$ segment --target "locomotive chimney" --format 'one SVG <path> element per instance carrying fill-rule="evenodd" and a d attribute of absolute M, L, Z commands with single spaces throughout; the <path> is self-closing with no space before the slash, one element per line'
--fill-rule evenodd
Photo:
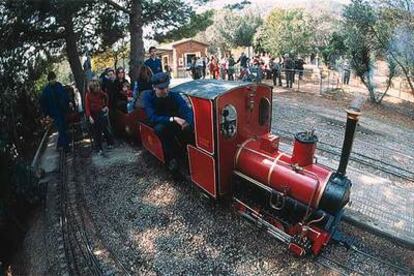
<path fill-rule="evenodd" d="M 338 169 L 337 171 L 339 175 L 345 176 L 348 163 L 353 143 L 356 126 L 358 122 L 361 112 L 361 108 L 365 100 L 363 97 L 357 97 L 351 104 L 350 108 L 346 109 L 347 114 L 347 118 L 345 136 L 343 144 L 341 157 Z"/>

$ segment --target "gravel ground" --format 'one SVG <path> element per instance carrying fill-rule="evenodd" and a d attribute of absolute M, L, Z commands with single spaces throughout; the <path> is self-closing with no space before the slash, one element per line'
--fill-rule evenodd
<path fill-rule="evenodd" d="M 94 179 L 89 185 L 87 196 L 91 208 L 99 208 L 99 212 L 94 212 L 96 220 L 111 225 L 109 231 L 114 230 L 128 241 L 121 244 L 113 242 L 114 247 L 122 247 L 115 250 L 124 254 L 130 263 L 130 269 L 141 273 L 170 275 L 183 273 L 188 274 L 272 274 L 298 270 L 308 275 L 327 271 L 308 259 L 299 262 L 287 252 L 284 246 L 267 235 L 261 233 L 255 228 L 235 215 L 226 204 L 214 204 L 204 199 L 186 182 L 174 181 L 159 163 L 146 152 L 139 150 L 135 152 L 125 145 L 111 153 L 111 158 L 92 157 Z M 135 259 L 130 257 L 130 253 L 135 255 Z M 108 233 L 108 238 L 114 235 Z"/>
<path fill-rule="evenodd" d="M 375 259 L 368 259 L 363 255 L 334 244 L 329 245 L 319 258 L 297 258 L 290 254 L 284 245 L 241 218 L 232 211 L 229 202 L 214 203 L 202 197 L 197 189 L 188 182 L 174 179 L 155 158 L 141 148 L 132 147 L 127 144 L 121 144 L 103 157 L 81 149 L 76 154 L 75 161 L 82 169 L 71 174 L 82 173 L 85 177 L 80 181 L 85 193 L 86 205 L 103 241 L 119 259 L 129 272 L 134 275 L 336 275 L 344 274 L 391 275 L 409 275 Z M 343 129 L 338 126 L 345 121 L 345 114 L 342 110 L 352 98 L 346 94 L 341 96 L 341 105 L 337 100 L 338 95 L 319 97 L 315 102 L 315 95 L 288 92 L 275 94 L 273 121 L 274 129 L 286 128 L 292 131 L 303 129 L 282 123 L 278 118 L 295 121 L 305 119 L 309 127 L 313 121 L 317 128 L 320 140 L 329 143 L 338 143 L 338 137 L 343 137 Z M 56 234 L 58 223 L 52 211 L 58 207 L 54 201 L 55 185 L 49 185 L 46 217 L 35 217 L 22 249 L 22 253 L 15 266 L 24 265 L 17 275 L 55 275 L 58 269 Z M 357 136 L 354 149 L 377 157 L 376 146 L 358 145 L 359 138 L 369 143 L 379 137 L 381 143 L 391 147 L 396 147 L 409 156 L 414 156 L 413 147 L 405 143 L 414 137 L 411 119 L 390 110 L 381 110 L 377 107 L 368 105 L 360 122 L 365 134 Z M 414 270 L 414 251 L 361 230 L 346 223 L 341 223 L 344 232 L 357 238 L 357 247 L 393 264 Z M 398 160 L 395 156 L 386 161 L 403 165 L 412 170 L 412 163 Z M 345 270 L 334 262 L 350 267 L 356 271 Z M 401 186 L 414 187 L 413 183 L 401 182 Z M 318 124 L 325 121 L 333 121 L 333 124 Z"/>
<path fill-rule="evenodd" d="M 128 265 L 131 273 L 171 275 L 181 274 L 192 275 L 220 274 L 225 275 L 269 275 L 273 274 L 290 275 L 304 274 L 309 275 L 337 275 L 336 271 L 325 268 L 320 262 L 327 262 L 322 258 L 317 259 L 311 258 L 299 259 L 291 255 L 282 244 L 243 220 L 232 211 L 227 202 L 216 204 L 202 198 L 196 189 L 187 182 L 174 180 L 155 158 L 141 149 L 134 149 L 127 145 L 121 145 L 104 157 L 93 155 L 92 159 L 84 158 L 81 164 L 91 176 L 90 183 L 85 183 L 87 190 L 86 198 L 94 220 L 100 224 L 107 241 L 120 256 L 121 261 Z M 414 252 L 359 230 L 347 224 L 343 224 L 345 231 L 359 237 L 367 250 L 394 263 L 414 268 Z M 337 260 L 366 274 L 386 275 L 399 273 L 388 266 L 365 258 L 358 254 L 345 251 L 341 246 L 331 244 L 323 255 Z"/>

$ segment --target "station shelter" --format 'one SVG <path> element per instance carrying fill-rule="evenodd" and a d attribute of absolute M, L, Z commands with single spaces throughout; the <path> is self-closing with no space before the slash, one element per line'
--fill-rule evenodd
<path fill-rule="evenodd" d="M 157 47 L 157 53 L 162 60 L 163 67 L 163 71 L 167 64 L 172 70 L 173 77 L 179 78 L 188 76 L 186 70 L 189 66 L 191 62 L 193 57 L 207 57 L 207 53 L 209 45 L 191 38 L 187 38 L 189 39 L 184 39 L 167 44 L 163 44 Z"/>

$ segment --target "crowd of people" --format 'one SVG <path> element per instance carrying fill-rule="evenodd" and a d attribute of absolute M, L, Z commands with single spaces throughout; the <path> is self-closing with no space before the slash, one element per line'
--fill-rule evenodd
<path fill-rule="evenodd" d="M 129 73 L 129 81 L 124 68 L 120 67 L 116 69 L 108 68 L 97 78 L 93 77 L 87 84 L 85 99 L 85 115 L 90 125 L 97 153 L 103 153 L 102 136 L 106 141 L 108 150 L 114 146 L 114 140 L 110 125 L 109 113 L 115 109 L 125 113 L 130 113 L 138 107 L 144 108 L 148 123 L 152 126 L 162 142 L 165 156 L 168 165 L 171 170 L 176 170 L 178 165 L 175 157 L 179 154 L 180 147 L 175 143 L 176 137 L 188 144 L 192 141 L 193 125 L 193 113 L 179 93 L 169 92 L 170 76 L 169 72 L 163 72 L 160 59 L 156 57 L 156 47 L 150 47 L 150 56 L 143 65 L 132 68 Z M 48 76 L 48 83 L 44 89 L 40 99 L 41 107 L 46 118 L 53 121 L 58 133 L 57 148 L 70 152 L 70 138 L 68 134 L 68 124 L 67 117 L 72 105 L 67 94 L 64 90 L 62 84 L 57 81 L 55 72 L 50 72 Z"/>
<path fill-rule="evenodd" d="M 219 79 L 232 81 L 236 80 L 261 82 L 264 78 L 272 80 L 274 85 L 282 86 L 282 73 L 285 73 L 286 87 L 291 88 L 297 74 L 300 79 L 302 79 L 304 74 L 304 65 L 306 64 L 300 56 L 294 58 L 287 54 L 282 57 L 273 57 L 270 55 L 257 55 L 251 58 L 244 53 L 241 53 L 240 57 L 236 60 L 233 55 L 230 53 L 219 59 L 215 56 L 205 57 L 193 57 L 192 61 L 188 69 L 191 73 L 193 79 L 205 79 L 208 74 L 211 79 Z M 239 70 L 235 70 L 237 65 L 238 65 Z"/>

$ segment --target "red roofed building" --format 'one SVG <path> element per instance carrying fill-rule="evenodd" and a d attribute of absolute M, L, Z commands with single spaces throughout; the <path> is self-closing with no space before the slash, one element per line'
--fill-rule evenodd
<path fill-rule="evenodd" d="M 157 47 L 157 53 L 161 58 L 164 72 L 166 64 L 171 67 L 173 76 L 176 77 L 183 77 L 187 76 L 186 69 L 189 65 L 193 57 L 207 57 L 207 50 L 209 45 L 205 43 L 190 38 L 188 39 L 184 39 L 167 44 L 163 44 Z"/>

